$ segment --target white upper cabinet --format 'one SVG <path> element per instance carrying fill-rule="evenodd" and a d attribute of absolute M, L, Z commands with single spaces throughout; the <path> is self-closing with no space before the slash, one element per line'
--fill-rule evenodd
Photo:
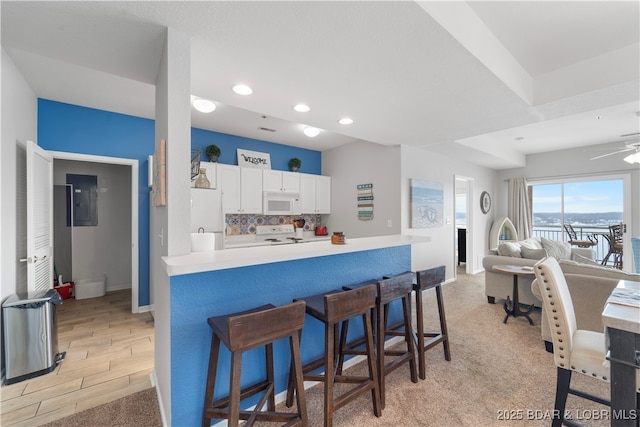
<path fill-rule="evenodd" d="M 255 213 L 260 214 L 263 212 L 262 203 L 262 179 L 263 181 L 262 169 L 246 167 L 241 167 L 240 198 L 241 196 L 241 213 Z"/>
<path fill-rule="evenodd" d="M 222 199 L 223 211 L 226 213 L 240 213 L 240 167 L 232 165 L 219 164 L 217 168 L 219 186 L 222 192 Z"/>
<path fill-rule="evenodd" d="M 219 164 L 217 168 L 218 174 L 218 182 L 222 192 L 222 197 L 223 209 L 225 213 L 262 213 L 262 169 L 241 167 L 233 165 L 229 165 Z"/>
<path fill-rule="evenodd" d="M 300 190 L 300 180 L 299 173 L 275 170 L 271 170 L 263 169 L 263 191 L 276 192 L 289 192 L 298 193 Z"/>
<path fill-rule="evenodd" d="M 329 214 L 331 210 L 331 178 L 326 176 L 307 174 L 300 173 L 300 192 L 302 208 L 302 213 L 308 213 Z"/>
<path fill-rule="evenodd" d="M 316 176 L 316 213 L 323 214 L 329 214 L 331 210 L 331 177 L 325 176 Z"/>
<path fill-rule="evenodd" d="M 206 176 L 210 183 L 210 187 L 209 188 L 213 189 L 217 189 L 217 167 L 218 163 L 212 162 L 206 162 L 202 161 L 200 164 L 200 168 L 206 169 Z M 197 176 L 191 180 L 191 188 L 195 188 L 195 183 Z"/>

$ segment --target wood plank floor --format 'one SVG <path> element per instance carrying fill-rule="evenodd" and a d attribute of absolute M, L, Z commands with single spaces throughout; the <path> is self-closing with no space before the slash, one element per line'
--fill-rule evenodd
<path fill-rule="evenodd" d="M 154 332 L 153 319 L 150 313 L 131 314 L 131 290 L 123 290 L 109 293 L 102 297 L 81 300 L 69 299 L 57 308 L 59 352 L 66 351 L 66 358 L 53 372 L 36 378 L 1 387 L 0 423 L 3 427 L 12 426 L 39 426 L 89 408 L 113 401 L 130 394 L 152 387 L 150 377 L 154 364 Z"/>

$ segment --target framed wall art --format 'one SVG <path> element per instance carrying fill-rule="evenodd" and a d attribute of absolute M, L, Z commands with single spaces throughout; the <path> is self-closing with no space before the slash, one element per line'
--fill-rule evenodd
<path fill-rule="evenodd" d="M 156 149 L 153 158 L 153 174 L 152 197 L 152 204 L 156 207 L 166 205 L 166 140 L 162 139 L 156 145 Z"/>
<path fill-rule="evenodd" d="M 433 182 L 416 179 L 411 179 L 410 189 L 411 217 L 411 228 L 422 228 L 439 227 L 443 226 L 444 197 L 443 184 L 439 182 Z"/>

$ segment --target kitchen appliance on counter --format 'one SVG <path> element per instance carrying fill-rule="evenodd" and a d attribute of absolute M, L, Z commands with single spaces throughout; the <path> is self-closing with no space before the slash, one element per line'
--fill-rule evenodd
<path fill-rule="evenodd" d="M 293 221 L 295 233 L 295 237 L 301 239 L 303 238 L 304 234 L 304 226 L 306 222 L 307 221 L 303 218 L 298 218 Z"/>

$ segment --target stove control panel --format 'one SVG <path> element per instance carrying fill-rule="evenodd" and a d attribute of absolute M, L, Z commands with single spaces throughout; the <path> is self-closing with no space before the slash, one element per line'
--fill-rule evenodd
<path fill-rule="evenodd" d="M 281 235 L 285 234 L 294 233 L 294 228 L 293 224 L 280 224 L 278 225 L 260 225 L 256 226 L 256 235 Z"/>

